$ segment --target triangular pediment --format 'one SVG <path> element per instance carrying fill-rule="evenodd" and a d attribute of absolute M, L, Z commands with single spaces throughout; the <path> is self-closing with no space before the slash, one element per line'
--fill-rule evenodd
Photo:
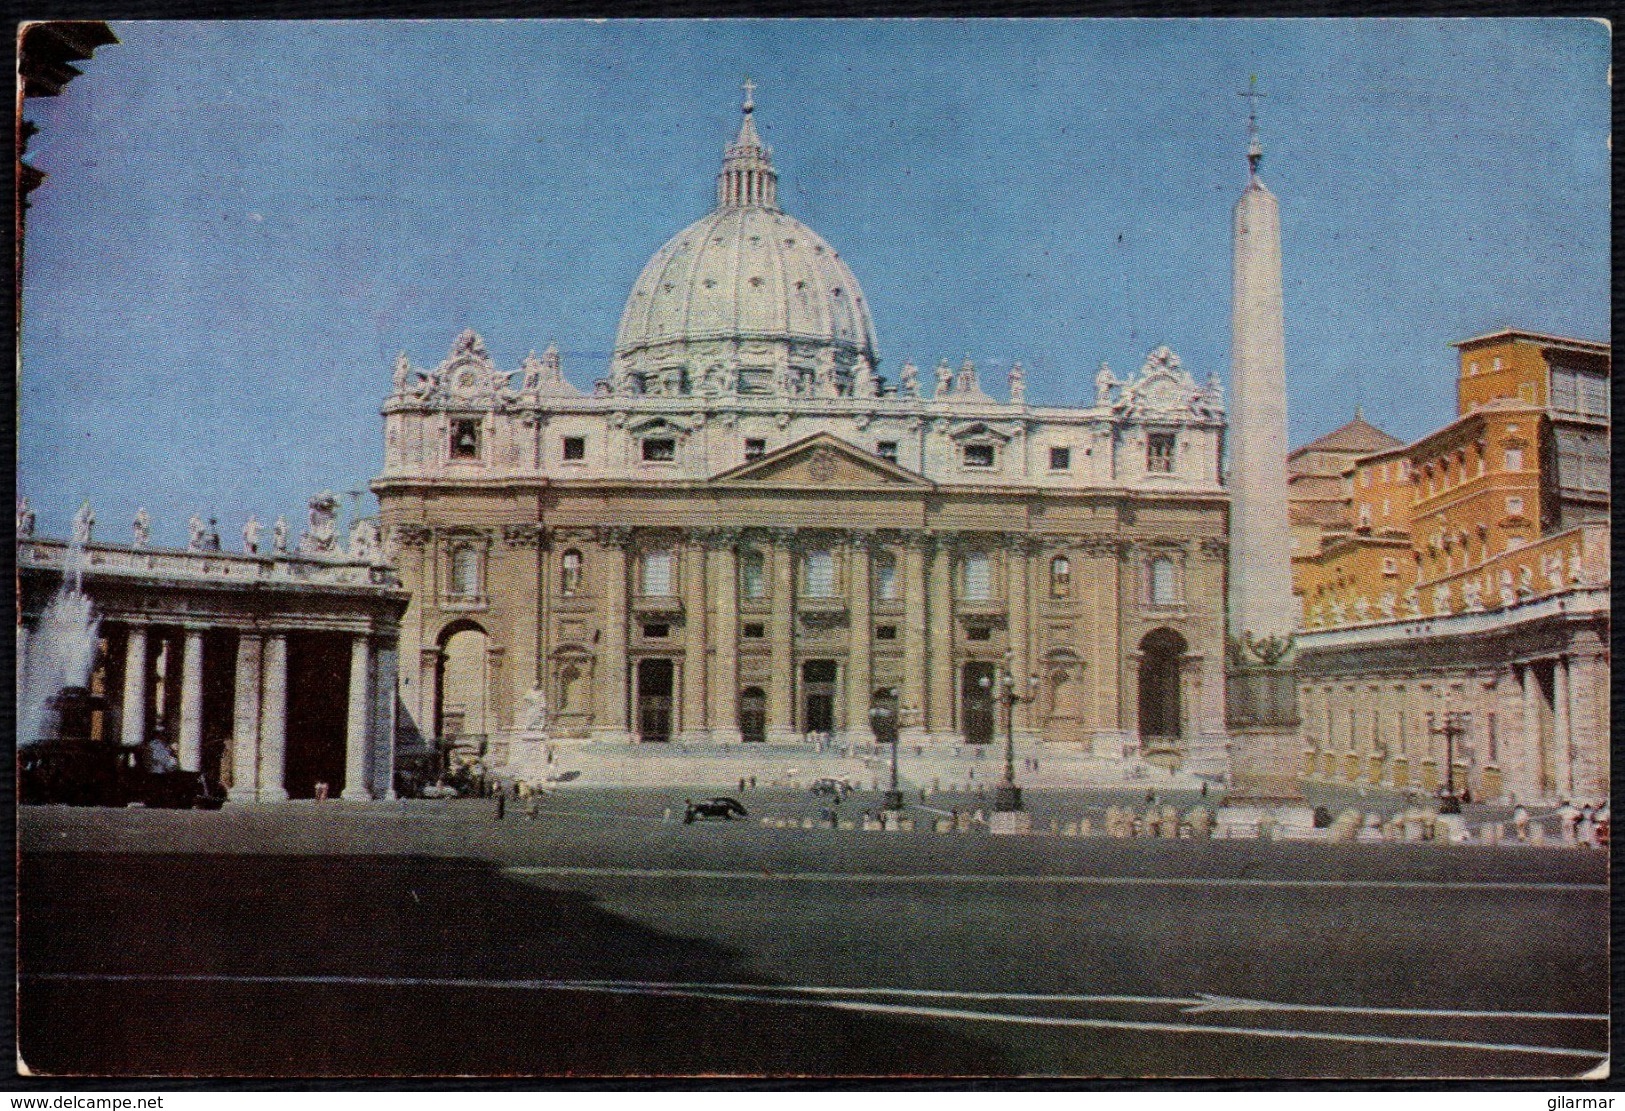
<path fill-rule="evenodd" d="M 830 434 L 821 432 L 715 476 L 712 483 L 765 484 L 826 489 L 881 488 L 902 489 L 932 489 L 935 485 L 919 475 Z"/>

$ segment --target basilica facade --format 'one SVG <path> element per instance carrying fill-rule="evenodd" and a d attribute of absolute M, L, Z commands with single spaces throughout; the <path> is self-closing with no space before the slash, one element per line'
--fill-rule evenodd
<path fill-rule="evenodd" d="M 543 725 L 551 742 L 738 744 L 816 740 L 980 744 L 1003 738 L 1008 703 L 1016 736 L 1115 757 L 1135 748 L 1181 753 L 1223 738 L 1227 498 L 1222 472 L 1224 405 L 1213 375 L 1198 382 L 1165 347 L 1121 379 L 1104 365 L 1091 373 L 1094 405 L 1064 408 L 1030 403 L 1019 364 L 989 388 L 972 362 L 885 373 L 859 280 L 832 246 L 778 206 L 776 173 L 747 99 L 740 134 L 726 149 L 714 209 L 658 249 L 630 290 L 610 363 L 586 389 L 572 384 L 555 349 L 502 371 L 470 331 L 432 368 L 399 357 L 384 412 L 385 463 L 375 483 L 387 551 L 412 599 L 400 631 L 402 727 L 422 739 L 512 738 Z"/>

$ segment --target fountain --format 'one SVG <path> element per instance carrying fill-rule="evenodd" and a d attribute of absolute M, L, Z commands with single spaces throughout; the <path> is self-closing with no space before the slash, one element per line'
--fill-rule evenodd
<path fill-rule="evenodd" d="M 89 695 L 86 687 L 97 654 L 99 621 L 89 598 L 83 591 L 84 548 L 77 536 L 65 552 L 62 584 L 44 611 L 29 638 L 26 657 L 18 674 L 18 744 L 24 747 L 48 738 L 89 739 Z"/>

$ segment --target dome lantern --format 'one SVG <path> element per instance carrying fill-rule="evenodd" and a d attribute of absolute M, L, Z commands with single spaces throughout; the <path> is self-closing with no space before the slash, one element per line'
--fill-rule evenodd
<path fill-rule="evenodd" d="M 742 106 L 743 118 L 738 136 L 726 149 L 722 168 L 718 175 L 717 202 L 719 208 L 758 207 L 777 210 L 776 193 L 777 176 L 771 162 L 771 149 L 761 142 L 753 121 L 755 85 L 748 77 L 743 85 L 746 95 Z"/>

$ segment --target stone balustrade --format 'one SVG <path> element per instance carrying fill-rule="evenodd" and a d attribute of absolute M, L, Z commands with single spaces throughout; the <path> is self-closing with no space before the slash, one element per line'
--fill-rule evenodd
<path fill-rule="evenodd" d="M 288 554 L 252 555 L 213 551 L 198 552 L 174 549 L 146 549 L 91 544 L 85 548 L 84 568 L 87 573 L 237 583 L 267 582 L 323 586 L 400 586 L 395 570 L 387 566 L 357 561 L 322 560 Z M 43 538 L 18 540 L 18 566 L 66 570 L 69 546 L 63 541 Z"/>

